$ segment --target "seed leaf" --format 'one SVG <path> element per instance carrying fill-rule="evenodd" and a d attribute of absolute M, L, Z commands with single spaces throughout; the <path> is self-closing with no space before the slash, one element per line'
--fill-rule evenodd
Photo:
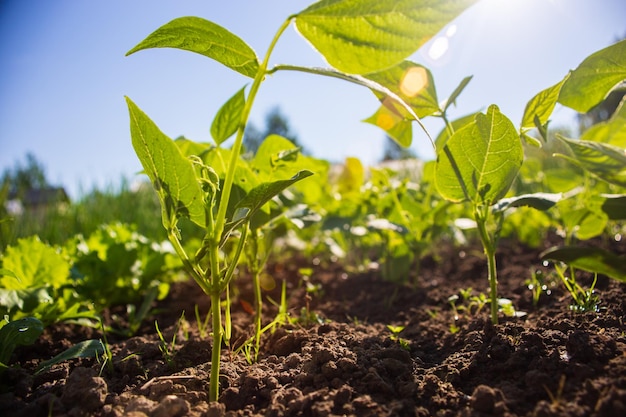
<path fill-rule="evenodd" d="M 455 202 L 470 200 L 476 204 L 492 204 L 504 196 L 510 187 L 521 166 L 523 159 L 523 151 L 520 139 L 515 128 L 509 119 L 500 112 L 496 105 L 491 105 L 486 114 L 478 113 L 474 121 L 455 132 L 448 140 L 446 144 L 437 154 L 435 177 L 436 186 L 445 199 Z"/>
<path fill-rule="evenodd" d="M 168 231 L 174 227 L 179 217 L 186 217 L 204 228 L 205 216 L 203 202 L 203 195 L 192 164 L 189 159 L 185 158 L 174 141 L 164 134 L 148 116 L 128 98 L 126 98 L 130 115 L 130 128 L 133 147 L 146 173 L 150 179 L 159 197 L 162 210 L 162 223 Z"/>
<path fill-rule="evenodd" d="M 244 92 L 245 88 L 242 88 L 225 103 L 219 110 L 211 126 L 211 134 L 217 145 L 219 145 L 225 141 L 237 131 L 241 118 L 245 104 L 245 96 Z"/>
<path fill-rule="evenodd" d="M 626 283 L 626 257 L 616 255 L 612 253 L 596 247 L 583 247 L 565 246 L 563 247 L 554 247 L 542 253 L 541 260 L 550 260 L 563 262 L 576 268 L 591 272 L 605 275 Z"/>
<path fill-rule="evenodd" d="M 421 46 L 474 2 L 474 0 L 402 0 L 385 2 L 378 0 L 323 0 L 313 4 L 295 16 L 295 27 L 333 67 L 341 71 L 352 74 L 365 74 L 382 70 L 394 66 L 413 53 Z"/>
<path fill-rule="evenodd" d="M 587 57 L 576 69 L 572 71 L 561 89 L 558 101 L 562 104 L 584 114 L 604 99 L 613 88 L 626 79 L 626 40 L 622 40 Z"/>
<path fill-rule="evenodd" d="M 253 78 L 257 73 L 259 66 L 259 61 L 253 49 L 237 36 L 226 29 L 210 21 L 197 17 L 180 17 L 160 27 L 128 52 L 127 56 L 141 50 L 152 48 L 174 48 L 194 52 L 213 59 L 234 70 L 246 76 Z"/>

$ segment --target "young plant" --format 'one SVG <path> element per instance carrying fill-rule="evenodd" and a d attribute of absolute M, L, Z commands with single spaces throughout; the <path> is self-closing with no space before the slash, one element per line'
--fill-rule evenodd
<path fill-rule="evenodd" d="M 248 224 L 254 214 L 270 200 L 288 187 L 313 174 L 307 170 L 301 170 L 289 178 L 259 183 L 256 187 L 244 189 L 244 195 L 233 201 L 239 177 L 244 174 L 240 157 L 244 133 L 255 98 L 264 79 L 280 71 L 297 71 L 337 78 L 365 86 L 375 92 L 383 102 L 401 109 L 408 119 L 421 123 L 413 107 L 372 75 L 398 65 L 432 36 L 473 2 L 453 0 L 439 1 L 436 6 L 422 0 L 393 1 L 367 0 L 321 0 L 297 14 L 289 16 L 279 28 L 262 59 L 242 39 L 215 23 L 196 17 L 177 18 L 158 29 L 127 53 L 131 54 L 144 49 L 169 47 L 186 50 L 204 55 L 253 80 L 246 97 L 244 89 L 239 90 L 219 111 L 210 130 L 219 151 L 212 165 L 200 157 L 208 148 L 199 149 L 201 153 L 186 157 L 176 144 L 162 132 L 131 100 L 127 99 L 130 114 L 132 144 L 160 199 L 163 225 L 175 249 L 189 273 L 212 300 L 213 339 L 209 400 L 217 401 L 221 342 L 224 330 L 219 299 L 228 286 L 247 240 Z M 293 21 L 298 30 L 323 56 L 333 68 L 311 68 L 288 65 L 269 67 L 271 55 L 279 39 Z M 182 244 L 182 238 L 177 225 L 185 217 L 205 231 L 203 243 L 195 256 L 190 256 Z M 222 247 L 236 229 L 241 230 L 234 254 L 227 259 L 221 253 Z M 234 134 L 235 140 L 229 152 L 222 152 L 220 146 Z"/>
<path fill-rule="evenodd" d="M 502 114 L 496 106 L 492 105 L 488 109 L 486 114 L 480 113 L 475 116 L 474 120 L 453 133 L 442 148 L 438 149 L 435 179 L 437 188 L 443 197 L 454 202 L 469 201 L 488 263 L 488 276 L 490 287 L 491 319 L 494 324 L 498 322 L 497 270 L 495 256 L 502 216 L 502 211 L 492 211 L 491 207 L 503 198 L 512 184 L 523 161 L 523 149 L 518 133 L 511 121 Z"/>

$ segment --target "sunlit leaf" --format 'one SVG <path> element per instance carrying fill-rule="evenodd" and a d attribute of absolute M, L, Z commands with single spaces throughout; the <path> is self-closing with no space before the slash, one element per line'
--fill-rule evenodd
<path fill-rule="evenodd" d="M 473 122 L 475 118 L 477 113 L 473 113 L 454 120 L 451 123 L 451 127 L 454 133 L 461 128 Z M 436 149 L 440 150 L 444 147 L 451 135 L 450 129 L 447 125 L 446 127 L 444 127 L 435 140 Z"/>
<path fill-rule="evenodd" d="M 556 155 L 568 160 L 599 178 L 610 183 L 626 187 L 626 150 L 621 148 L 604 143 L 570 139 L 560 136 L 556 136 L 562 141 L 567 144 L 573 153 L 573 157 L 566 155 L 558 154 Z"/>
<path fill-rule="evenodd" d="M 455 104 L 458 97 L 469 83 L 474 76 L 468 76 L 463 79 L 451 94 L 445 101 L 441 106 L 444 113 L 451 105 Z"/>
<path fill-rule="evenodd" d="M 173 20 L 159 28 L 128 52 L 127 56 L 138 51 L 151 48 L 174 48 L 194 52 L 213 59 L 242 74 L 252 78 L 256 75 L 259 67 L 259 62 L 254 50 L 241 39 L 226 29 L 210 21 L 197 17 L 182 17 Z"/>
<path fill-rule="evenodd" d="M 228 235 L 232 232 L 232 230 L 250 218 L 267 203 L 273 198 L 295 183 L 314 174 L 310 171 L 304 170 L 299 172 L 291 178 L 286 180 L 280 180 L 272 182 L 263 183 L 254 188 L 242 199 L 237 204 L 232 219 L 226 226 L 221 240 L 223 242 Z"/>
<path fill-rule="evenodd" d="M 245 104 L 245 96 L 244 92 L 245 88 L 242 88 L 225 103 L 219 110 L 213 121 L 211 128 L 211 134 L 217 145 L 219 145 L 225 141 L 235 133 L 238 129 Z"/>
<path fill-rule="evenodd" d="M 596 247 L 582 247 L 567 246 L 552 248 L 542 253 L 541 260 L 548 260 L 559 261 L 576 268 L 595 273 L 602 274 L 626 283 L 626 257 L 616 255 L 612 253 Z"/>
<path fill-rule="evenodd" d="M 412 139 L 412 125 L 410 119 L 405 119 L 402 115 L 398 107 L 393 101 L 389 100 L 387 104 L 383 104 L 374 114 L 363 121 L 378 127 L 386 132 L 387 135 L 402 146 L 407 147 L 411 145 Z"/>
<path fill-rule="evenodd" d="M 431 72 L 423 66 L 410 61 L 403 61 L 403 62 L 388 69 L 382 71 L 364 75 L 364 77 L 373 81 L 385 87 L 396 94 L 414 110 L 418 117 L 422 118 L 439 112 L 439 106 L 433 77 Z M 385 99 L 386 95 L 373 91 L 381 101 Z M 409 115 L 405 113 L 404 109 L 398 108 L 401 115 L 408 118 Z"/>
<path fill-rule="evenodd" d="M 486 115 L 481 113 L 477 114 L 474 121 L 455 132 L 449 139 L 443 149 L 439 150 L 437 156 L 435 181 L 437 188 L 444 198 L 451 201 L 461 201 L 469 199 L 476 204 L 492 204 L 504 196 L 510 187 L 520 168 L 523 160 L 523 151 L 520 139 L 515 128 L 509 119 L 502 115 L 497 107 L 492 105 L 488 110 Z"/>
<path fill-rule="evenodd" d="M 332 67 L 344 72 L 354 74 L 364 74 L 379 71 L 394 66 L 409 56 L 461 13 L 475 1 L 469 0 L 402 0 L 386 2 L 378 0 L 323 0 L 315 3 L 296 15 L 296 28 L 324 57 Z"/>
<path fill-rule="evenodd" d="M 19 239 L 16 245 L 7 248 L 2 258 L 3 269 L 8 273 L 0 275 L 0 285 L 7 290 L 23 290 L 46 286 L 57 288 L 67 284 L 70 279 L 70 265 L 68 260 L 55 248 L 42 242 L 37 235 L 31 237 Z"/>
<path fill-rule="evenodd" d="M 159 130 L 152 120 L 128 98 L 126 98 L 130 115 L 132 144 L 144 170 L 150 179 L 159 197 L 161 204 L 163 225 L 168 230 L 176 224 L 176 220 L 181 217 L 187 217 L 195 223 L 203 227 L 205 223 L 205 216 L 202 191 L 196 177 L 192 163 L 182 155 L 179 149 L 171 139 Z"/>
<path fill-rule="evenodd" d="M 626 149 L 626 105 L 624 104 L 626 100 L 622 100 L 622 101 L 609 120 L 605 122 L 601 122 L 594 125 L 584 131 L 580 138 L 582 140 L 605 143 Z"/>
<path fill-rule="evenodd" d="M 526 105 L 522 119 L 521 126 L 522 129 L 531 129 L 536 127 L 536 120 L 543 126 L 547 123 L 556 105 L 562 87 L 568 78 L 570 76 L 566 76 L 565 78 L 556 84 L 543 90 L 534 96 Z"/>
<path fill-rule="evenodd" d="M 359 192 L 365 178 L 365 171 L 361 162 L 358 158 L 348 157 L 345 161 L 343 168 L 337 180 L 338 192 L 342 194 L 353 192 Z"/>
<path fill-rule="evenodd" d="M 581 113 L 586 113 L 605 98 L 613 88 L 626 79 L 626 40 L 622 40 L 589 56 L 573 71 L 561 89 L 558 102 Z"/>

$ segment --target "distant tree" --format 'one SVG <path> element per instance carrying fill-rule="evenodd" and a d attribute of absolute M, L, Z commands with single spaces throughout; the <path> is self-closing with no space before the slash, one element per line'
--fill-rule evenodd
<path fill-rule="evenodd" d="M 272 134 L 276 134 L 288 139 L 296 145 L 301 147 L 298 141 L 297 135 L 291 129 L 288 119 L 282 112 L 279 107 L 275 107 L 268 112 L 265 118 L 265 128 L 262 130 L 258 129 L 254 124 L 249 123 L 246 129 L 243 142 L 246 152 L 246 153 L 255 154 L 263 141 L 266 137 Z"/>
<path fill-rule="evenodd" d="M 26 191 L 34 189 L 42 189 L 50 186 L 46 178 L 45 169 L 42 163 L 38 161 L 34 155 L 30 152 L 26 154 L 26 162 L 24 166 L 19 162 L 16 163 L 13 169 L 6 169 L 2 176 L 2 184 L 8 184 L 9 192 L 9 196 L 21 197 Z"/>
<path fill-rule="evenodd" d="M 384 147 L 384 153 L 381 161 L 399 160 L 417 158 L 415 153 L 411 148 L 406 148 L 400 145 L 394 140 L 388 136 L 386 136 L 386 141 Z"/>

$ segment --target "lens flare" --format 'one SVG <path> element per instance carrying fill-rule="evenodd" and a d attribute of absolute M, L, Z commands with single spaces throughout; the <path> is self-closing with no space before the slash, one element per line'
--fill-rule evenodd
<path fill-rule="evenodd" d="M 427 87 L 428 83 L 428 78 L 427 71 L 422 67 L 412 67 L 406 71 L 400 83 L 400 90 L 402 94 L 408 97 L 414 97 L 418 95 L 423 89 Z"/>

